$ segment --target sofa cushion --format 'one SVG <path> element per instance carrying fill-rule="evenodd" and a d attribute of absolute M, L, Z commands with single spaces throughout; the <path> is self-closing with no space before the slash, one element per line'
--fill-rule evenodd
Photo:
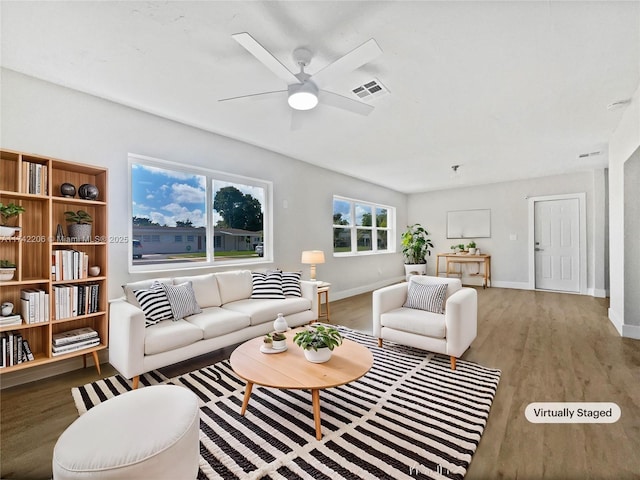
<path fill-rule="evenodd" d="M 446 283 L 448 287 L 445 298 L 445 305 L 446 307 L 446 302 L 450 296 L 462 288 L 462 284 L 460 279 L 456 278 L 435 277 L 429 276 L 414 275 L 410 277 L 409 283 L 414 282 L 419 283 L 425 285 L 429 285 Z"/>
<path fill-rule="evenodd" d="M 133 290 L 134 297 L 139 306 L 143 310 L 145 317 L 145 328 L 156 324 L 163 320 L 170 320 L 174 318 L 171 306 L 162 284 L 156 282 L 146 289 Z"/>
<path fill-rule="evenodd" d="M 171 285 L 161 284 L 165 291 L 172 310 L 174 320 L 179 320 L 191 315 L 201 313 L 202 311 L 196 300 L 194 292 L 190 282 L 186 282 L 178 285 Z"/>
<path fill-rule="evenodd" d="M 146 329 L 145 334 L 145 343 L 144 347 L 145 355 L 151 355 L 173 350 L 189 345 L 203 339 L 203 331 L 198 327 L 184 320 L 178 320 L 174 322 L 161 322 Z"/>
<path fill-rule="evenodd" d="M 181 284 L 187 282 L 191 282 L 195 295 L 196 301 L 201 308 L 214 307 L 218 307 L 222 304 L 215 273 L 208 274 L 178 277 L 174 278 L 174 284 Z"/>
<path fill-rule="evenodd" d="M 252 291 L 252 278 L 251 271 L 247 270 L 238 270 L 234 271 L 215 273 L 217 281 L 222 305 L 238 300 L 250 298 Z"/>
<path fill-rule="evenodd" d="M 407 297 L 404 307 L 423 310 L 439 314 L 443 313 L 444 301 L 448 285 L 446 283 L 427 285 L 416 282 L 409 282 Z"/>
<path fill-rule="evenodd" d="M 446 333 L 445 320 L 445 315 L 409 308 L 401 307 L 392 310 L 381 315 L 380 319 L 382 326 L 420 335 L 435 338 L 445 338 Z"/>
<path fill-rule="evenodd" d="M 283 292 L 286 297 L 302 297 L 301 287 L 300 283 L 301 279 L 301 272 L 282 272 L 282 278 Z"/>
<path fill-rule="evenodd" d="M 285 299 L 282 282 L 282 272 L 278 271 L 271 271 L 273 272 L 266 273 L 252 272 L 252 293 L 250 298 L 255 299 Z"/>
<path fill-rule="evenodd" d="M 123 290 L 127 301 L 128 302 L 140 308 L 140 306 L 135 296 L 134 292 L 135 290 L 148 289 L 155 283 L 173 284 L 173 280 L 170 278 L 158 278 L 156 279 L 151 279 L 132 282 L 122 285 Z"/>
<path fill-rule="evenodd" d="M 202 313 L 190 316 L 185 320 L 201 329 L 203 332 L 204 339 L 207 339 L 231 333 L 246 327 L 250 326 L 250 319 L 248 315 L 223 308 L 217 307 L 211 307 L 203 309 Z"/>
<path fill-rule="evenodd" d="M 249 299 L 241 300 L 224 305 L 223 308 L 248 315 L 251 320 L 251 325 L 255 325 L 275 321 L 279 312 L 285 316 L 311 309 L 311 301 L 305 298 L 288 298 L 284 300 L 260 299 Z"/>

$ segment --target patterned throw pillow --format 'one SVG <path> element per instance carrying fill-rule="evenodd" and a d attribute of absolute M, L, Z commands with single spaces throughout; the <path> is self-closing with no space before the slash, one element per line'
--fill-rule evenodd
<path fill-rule="evenodd" d="M 278 271 L 272 271 L 266 274 L 264 273 L 252 272 L 253 290 L 250 298 L 255 299 L 286 299 L 283 290 L 282 272 Z"/>
<path fill-rule="evenodd" d="M 174 322 L 187 316 L 203 312 L 202 311 L 196 300 L 194 291 L 191 282 L 186 282 L 178 285 L 170 285 L 162 284 L 169 302 L 173 315 Z"/>
<path fill-rule="evenodd" d="M 156 324 L 163 320 L 169 320 L 173 319 L 172 309 L 162 284 L 155 281 L 148 289 L 134 290 L 134 295 L 145 315 L 145 328 Z"/>
<path fill-rule="evenodd" d="M 282 272 L 282 280 L 283 292 L 286 297 L 301 297 L 302 295 L 300 283 L 301 277 L 301 272 Z"/>
<path fill-rule="evenodd" d="M 415 282 L 409 282 L 407 298 L 404 307 L 423 310 L 440 314 L 444 312 L 443 308 L 446 295 L 447 287 L 447 283 L 426 285 Z"/>

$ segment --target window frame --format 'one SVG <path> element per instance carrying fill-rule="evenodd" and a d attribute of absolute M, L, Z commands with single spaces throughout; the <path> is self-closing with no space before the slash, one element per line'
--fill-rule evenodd
<path fill-rule="evenodd" d="M 185 270 L 218 267 L 239 267 L 272 262 L 273 254 L 272 242 L 273 238 L 273 182 L 267 180 L 230 173 L 136 154 L 129 152 L 128 157 L 128 231 L 128 268 L 129 272 Z M 141 265 L 133 263 L 133 225 L 131 220 L 133 216 L 133 197 L 132 172 L 134 165 L 157 168 L 193 175 L 205 176 L 205 215 L 206 220 L 205 233 L 206 237 L 205 260 L 197 262 L 185 261 Z M 262 257 L 236 258 L 231 260 L 215 259 L 214 236 L 215 231 L 213 202 L 214 196 L 213 188 L 214 181 L 218 181 L 234 183 L 262 188 L 264 192 L 263 207 L 263 226 L 262 235 L 265 249 Z"/>
<path fill-rule="evenodd" d="M 395 207 L 374 202 L 356 199 L 339 195 L 334 195 L 332 201 L 332 220 L 335 213 L 334 205 L 336 201 L 345 202 L 349 204 L 350 225 L 339 225 L 332 223 L 332 238 L 334 238 L 333 233 L 337 228 L 350 230 L 350 251 L 346 252 L 335 252 L 335 244 L 332 245 L 332 252 L 334 257 L 344 257 L 388 254 L 396 252 L 396 211 Z M 358 225 L 356 210 L 356 206 L 361 206 L 370 208 L 372 213 L 371 226 L 366 226 Z M 358 231 L 367 230 L 372 232 L 371 239 L 371 249 L 358 251 Z M 387 212 L 387 227 L 377 227 L 377 209 L 385 209 Z M 378 250 L 378 231 L 387 231 L 387 248 L 384 250 Z"/>

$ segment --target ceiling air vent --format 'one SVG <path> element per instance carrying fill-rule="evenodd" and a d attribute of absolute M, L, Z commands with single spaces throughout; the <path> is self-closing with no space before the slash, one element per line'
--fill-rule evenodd
<path fill-rule="evenodd" d="M 390 93 L 388 89 L 377 79 L 374 79 L 364 84 L 352 89 L 353 94 L 362 100 L 367 100 L 376 98 Z"/>

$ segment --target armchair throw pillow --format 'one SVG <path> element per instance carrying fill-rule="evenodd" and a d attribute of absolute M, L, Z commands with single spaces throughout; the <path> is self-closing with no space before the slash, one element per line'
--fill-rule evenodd
<path fill-rule="evenodd" d="M 447 283 L 427 285 L 409 281 L 407 300 L 403 306 L 409 308 L 418 309 L 440 314 L 444 312 L 443 308 L 446 295 L 447 287 Z"/>

